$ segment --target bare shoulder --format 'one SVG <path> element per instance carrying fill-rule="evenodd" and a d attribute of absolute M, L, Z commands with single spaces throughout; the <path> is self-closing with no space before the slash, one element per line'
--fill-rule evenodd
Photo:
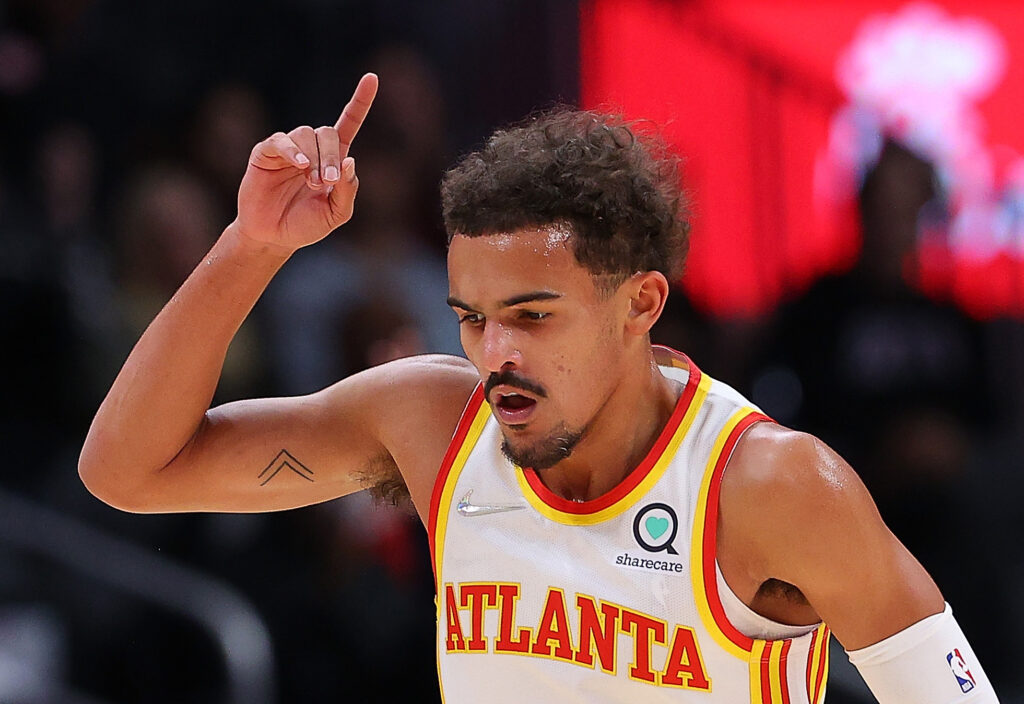
<path fill-rule="evenodd" d="M 836 504 L 870 498 L 855 471 L 836 453 L 816 436 L 764 421 L 751 426 L 739 441 L 723 478 L 723 499 L 727 492 L 730 499 L 774 511 L 799 511 L 801 515 L 832 512 Z"/>
<path fill-rule="evenodd" d="M 457 393 L 464 391 L 471 390 L 479 379 L 475 369 L 469 361 L 463 358 L 450 355 L 436 354 L 428 354 L 403 358 L 370 368 L 339 382 L 334 386 L 355 384 L 385 392 L 400 387 L 404 392 L 445 393 L 449 391 Z"/>
<path fill-rule="evenodd" d="M 446 408 L 453 399 L 468 397 L 479 380 L 475 368 L 466 359 L 449 355 L 434 354 L 403 358 L 365 370 L 332 385 L 319 394 L 328 405 L 346 405 L 352 397 L 372 406 L 393 407 L 397 404 L 404 411 L 411 411 L 416 415 L 431 416 L 437 410 Z M 425 417 L 422 422 L 430 421 Z"/>
<path fill-rule="evenodd" d="M 820 618 L 826 621 L 846 649 L 856 649 L 878 641 L 942 609 L 942 595 L 925 570 L 888 529 L 857 473 L 836 453 L 816 437 L 769 423 L 752 425 L 737 446 L 724 475 L 720 498 L 719 549 L 725 540 L 734 572 L 756 585 L 773 578 L 797 587 Z"/>
<path fill-rule="evenodd" d="M 833 556 L 877 542 L 889 535 L 868 492 L 854 470 L 836 453 L 817 437 L 766 422 L 752 425 L 738 443 L 723 476 L 720 498 L 721 538 L 727 542 L 730 560 L 742 562 L 751 578 L 756 580 L 779 579 L 801 587 L 814 577 L 813 570 L 833 563 Z"/>
<path fill-rule="evenodd" d="M 347 416 L 358 416 L 363 426 L 373 430 L 389 451 L 409 437 L 430 438 L 440 435 L 450 437 L 466 403 L 479 380 L 476 369 L 465 359 L 447 355 L 424 355 L 401 359 L 371 368 L 347 378 L 320 392 L 324 406 L 336 414 L 338 422 L 345 422 Z"/>
<path fill-rule="evenodd" d="M 398 360 L 369 369 L 343 380 L 321 392 L 323 402 L 336 428 L 356 420 L 381 443 L 387 454 L 386 463 L 398 470 L 421 514 L 429 498 L 437 471 L 464 409 L 479 381 L 478 373 L 468 360 L 450 355 L 423 355 Z"/>

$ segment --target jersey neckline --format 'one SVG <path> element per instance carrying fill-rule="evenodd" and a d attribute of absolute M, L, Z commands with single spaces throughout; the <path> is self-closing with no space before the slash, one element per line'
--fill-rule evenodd
<path fill-rule="evenodd" d="M 592 525 L 619 515 L 630 507 L 656 483 L 666 469 L 705 398 L 710 381 L 686 355 L 664 346 L 652 345 L 656 362 L 661 366 L 688 369 L 686 384 L 669 418 L 648 454 L 621 482 L 604 494 L 594 499 L 581 502 L 571 501 L 557 495 L 544 485 L 537 472 L 531 468 L 516 467 L 516 476 L 524 497 L 539 513 L 556 522 L 572 525 Z"/>

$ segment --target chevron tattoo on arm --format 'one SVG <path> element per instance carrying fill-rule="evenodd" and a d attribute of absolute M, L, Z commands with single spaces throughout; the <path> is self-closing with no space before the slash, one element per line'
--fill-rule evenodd
<path fill-rule="evenodd" d="M 262 479 L 260 486 L 264 486 L 284 469 L 288 469 L 295 474 L 310 482 L 314 481 L 313 476 L 314 472 L 303 464 L 285 449 L 282 449 L 258 476 L 258 479 Z"/>

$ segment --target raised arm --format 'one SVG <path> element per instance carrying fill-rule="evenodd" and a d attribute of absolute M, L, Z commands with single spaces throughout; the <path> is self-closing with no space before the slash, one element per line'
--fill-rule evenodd
<path fill-rule="evenodd" d="M 414 477 L 406 477 L 416 497 L 430 470 L 410 452 L 401 466 L 402 440 L 388 435 L 397 418 L 438 424 L 424 429 L 430 436 L 450 434 L 473 382 L 462 363 L 437 359 L 400 362 L 347 379 L 322 392 L 303 398 L 242 401 L 208 411 L 229 343 L 272 277 L 298 248 L 320 240 L 351 217 L 358 182 L 349 149 L 378 89 L 376 75 L 365 75 L 335 125 L 316 128 L 305 126 L 269 137 L 254 148 L 239 190 L 238 216 L 140 338 L 97 413 L 80 456 L 79 472 L 88 489 L 108 503 L 131 511 L 263 511 L 306 505 L 365 487 L 369 474 L 393 472 L 397 464 Z M 456 406 L 431 413 L 434 403 Z M 427 446 L 423 455 L 444 452 Z"/>
<path fill-rule="evenodd" d="M 723 574 L 736 580 L 748 593 L 770 579 L 795 586 L 805 599 L 810 618 L 827 623 L 882 704 L 917 704 L 961 701 L 988 704 L 998 701 L 935 583 L 916 559 L 886 527 L 863 483 L 849 465 L 817 438 L 768 423 L 755 424 L 741 440 L 724 474 L 721 494 L 719 547 L 729 558 L 721 560 Z M 971 673 L 962 686 L 959 679 L 965 667 Z M 801 615 L 793 622 L 808 623 Z"/>

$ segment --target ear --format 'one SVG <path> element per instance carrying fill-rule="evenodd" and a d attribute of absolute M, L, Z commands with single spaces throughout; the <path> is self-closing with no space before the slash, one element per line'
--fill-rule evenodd
<path fill-rule="evenodd" d="M 630 306 L 626 321 L 626 329 L 629 333 L 640 336 L 648 334 L 651 328 L 660 317 L 664 308 L 670 288 L 666 277 L 661 272 L 655 271 L 635 273 L 626 285 L 630 295 Z"/>

